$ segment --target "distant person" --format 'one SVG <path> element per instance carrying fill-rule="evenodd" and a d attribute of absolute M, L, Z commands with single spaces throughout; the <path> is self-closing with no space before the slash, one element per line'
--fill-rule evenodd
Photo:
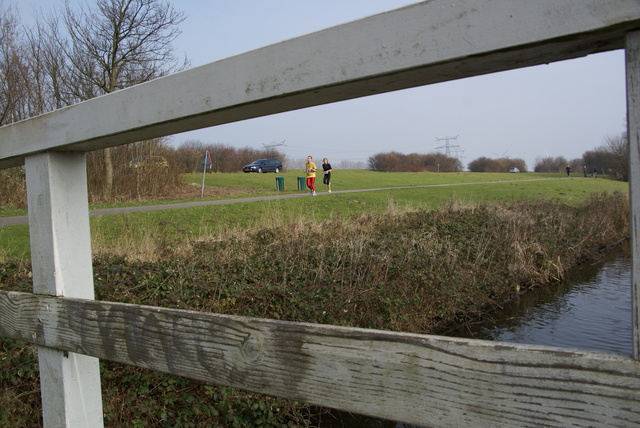
<path fill-rule="evenodd" d="M 584 177 L 587 177 L 587 169 L 586 165 L 582 167 L 584 168 L 583 169 Z"/>
<path fill-rule="evenodd" d="M 598 173 L 596 168 L 594 168 L 593 173 L 593 177 L 594 179 L 597 178 Z"/>
<path fill-rule="evenodd" d="M 311 195 L 316 197 L 315 184 L 316 173 L 317 169 L 316 166 L 312 159 L 312 156 L 308 156 L 304 171 L 306 175 L 306 183 L 307 187 L 311 189 Z"/>
<path fill-rule="evenodd" d="M 566 168 L 567 177 L 568 176 L 570 176 L 571 169 L 569 165 Z"/>
<path fill-rule="evenodd" d="M 327 158 L 323 158 L 323 174 L 324 172 L 323 182 L 328 188 L 328 193 L 331 193 L 331 183 L 330 185 L 332 167 Z"/>

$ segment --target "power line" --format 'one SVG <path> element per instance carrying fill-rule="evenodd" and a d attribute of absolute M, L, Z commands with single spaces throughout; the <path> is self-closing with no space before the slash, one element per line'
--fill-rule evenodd
<path fill-rule="evenodd" d="M 457 141 L 458 135 L 454 137 L 447 136 L 440 138 L 436 138 L 436 141 L 445 141 L 444 145 L 436 147 L 436 149 L 444 149 L 447 156 L 452 156 L 458 159 L 462 159 L 465 157 L 458 154 L 464 151 L 460 149 L 460 146 L 456 144 L 451 144 L 450 141 L 451 140 Z"/>

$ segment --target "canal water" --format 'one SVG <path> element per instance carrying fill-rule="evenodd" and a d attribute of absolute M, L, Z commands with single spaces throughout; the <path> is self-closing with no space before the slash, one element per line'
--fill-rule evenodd
<path fill-rule="evenodd" d="M 610 249 L 596 262 L 585 263 L 570 270 L 563 282 L 540 288 L 526 294 L 497 314 L 491 316 L 481 322 L 473 323 L 456 332 L 453 336 L 519 343 L 565 347 L 593 351 L 621 354 L 625 356 L 632 356 L 632 324 L 630 262 L 630 250 L 628 240 L 621 245 Z"/>
<path fill-rule="evenodd" d="M 538 288 L 528 293 L 496 314 L 492 314 L 481 321 L 470 323 L 449 336 L 528 344 L 555 346 L 632 356 L 631 269 L 629 242 L 627 242 L 608 250 L 596 261 L 583 264 L 571 269 L 563 282 Z M 403 424 L 355 415 L 341 414 L 325 416 L 320 426 L 324 428 L 350 427 L 365 428 L 409 428 Z"/>

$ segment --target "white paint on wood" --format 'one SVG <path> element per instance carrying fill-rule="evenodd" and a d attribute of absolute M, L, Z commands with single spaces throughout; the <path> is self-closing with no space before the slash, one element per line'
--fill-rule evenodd
<path fill-rule="evenodd" d="M 25 161 L 29 216 L 34 293 L 94 299 L 92 262 L 87 192 L 86 153 L 75 153 L 47 152 L 27 157 Z M 62 350 L 40 347 L 38 351 L 44 424 L 48 427 L 101 427 L 103 422 L 101 392 L 98 359 L 84 355 L 71 353 Z M 45 314 L 50 313 L 52 309 L 46 305 L 41 308 Z"/>
<path fill-rule="evenodd" d="M 439 82 L 573 58 L 624 47 L 624 32 L 640 26 L 640 3 L 635 0 L 465 0 L 461 1 L 435 0 L 420 3 L 276 44 L 119 91 L 0 129 L 0 168 L 21 164 L 24 155 L 52 149 L 86 151 L 312 106 Z"/>
<path fill-rule="evenodd" d="M 49 152 L 28 157 L 26 167 L 31 249 L 31 254 L 34 284 L 34 292 L 43 294 L 60 295 L 90 299 L 94 299 L 91 246 L 85 153 L 76 153 Z"/>
<path fill-rule="evenodd" d="M 275 321 L 116 303 L 36 296 L 26 293 L 0 292 L 0 336 L 7 336 L 159 371 L 353 412 L 420 425 L 444 427 L 547 426 L 551 427 L 584 426 L 640 426 L 640 362 L 627 357 L 568 349 L 502 343 L 321 325 Z M 48 312 L 41 310 L 47 306 L 53 309 Z"/>
<path fill-rule="evenodd" d="M 640 32 L 632 32 L 627 35 L 626 46 L 627 114 L 629 153 L 629 182 L 630 204 L 630 218 L 632 261 L 631 275 L 632 279 L 632 295 L 633 309 L 632 313 L 633 331 L 633 354 L 635 359 L 640 359 L 640 236 L 640 111 Z"/>

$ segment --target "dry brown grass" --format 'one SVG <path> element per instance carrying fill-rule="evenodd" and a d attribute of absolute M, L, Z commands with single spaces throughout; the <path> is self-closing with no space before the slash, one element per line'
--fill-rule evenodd
<path fill-rule="evenodd" d="M 13 168 L 0 170 L 0 208 L 9 209 L 26 209 L 26 192 L 25 173 L 23 167 L 17 167 Z"/>

